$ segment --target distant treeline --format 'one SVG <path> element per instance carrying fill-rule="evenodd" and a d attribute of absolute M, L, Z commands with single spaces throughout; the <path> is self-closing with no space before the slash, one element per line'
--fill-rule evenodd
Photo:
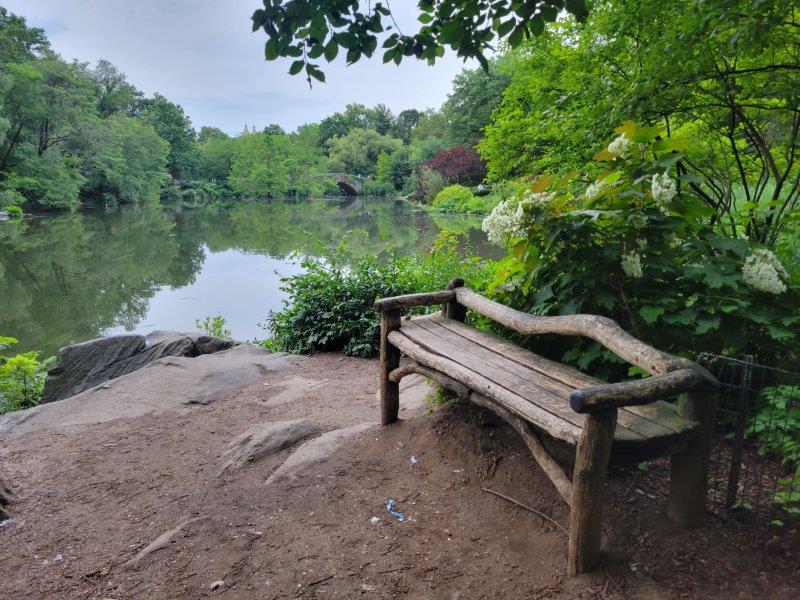
<path fill-rule="evenodd" d="M 329 173 L 344 173 L 361 179 L 364 194 L 413 194 L 430 200 L 446 183 L 477 184 L 486 172 L 473 147 L 508 81 L 504 75 L 467 70 L 456 79 L 454 93 L 441 110 L 405 110 L 396 115 L 383 104 L 370 108 L 355 103 L 317 123 L 302 125 L 289 134 L 276 124 L 259 131 L 247 127 L 234 138 L 215 127 L 204 126 L 196 130 L 182 107 L 159 94 L 147 98 L 113 65 L 103 60 L 93 64 L 64 61 L 51 47 L 43 29 L 27 26 L 25 19 L 0 7 L 0 207 L 25 206 L 75 210 L 84 202 L 131 203 L 180 198 L 194 200 L 323 195 L 340 191 Z M 437 170 L 435 157 L 446 150 L 455 161 L 445 174 Z"/>

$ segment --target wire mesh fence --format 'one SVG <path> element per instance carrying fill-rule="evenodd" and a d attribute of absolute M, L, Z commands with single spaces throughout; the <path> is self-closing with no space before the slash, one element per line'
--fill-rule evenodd
<path fill-rule="evenodd" d="M 698 362 L 712 373 L 720 383 L 719 408 L 715 443 L 711 455 L 709 492 L 712 510 L 719 513 L 727 513 L 730 509 L 742 508 L 758 511 L 777 518 L 789 514 L 800 513 L 800 393 L 800 374 L 762 365 L 754 364 L 751 357 L 741 359 L 704 353 L 698 357 Z"/>

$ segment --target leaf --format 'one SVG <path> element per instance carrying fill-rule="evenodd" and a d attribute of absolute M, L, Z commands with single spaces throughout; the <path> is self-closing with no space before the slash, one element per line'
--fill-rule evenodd
<path fill-rule="evenodd" d="M 335 39 L 331 38 L 331 40 L 325 45 L 324 52 L 325 59 L 329 62 L 331 62 L 335 59 L 338 54 L 339 46 Z"/>
<path fill-rule="evenodd" d="M 617 156 L 611 152 L 607 149 L 598 152 L 594 155 L 593 159 L 598 162 L 613 161 Z"/>
<path fill-rule="evenodd" d="M 658 319 L 658 317 L 664 314 L 665 310 L 663 307 L 653 306 L 647 305 L 642 307 L 639 311 L 639 313 L 644 321 L 649 325 L 655 323 Z"/>
<path fill-rule="evenodd" d="M 297 60 L 293 62 L 289 70 L 289 75 L 295 75 L 299 73 L 303 68 L 305 64 L 304 60 L 300 59 L 302 60 Z"/>

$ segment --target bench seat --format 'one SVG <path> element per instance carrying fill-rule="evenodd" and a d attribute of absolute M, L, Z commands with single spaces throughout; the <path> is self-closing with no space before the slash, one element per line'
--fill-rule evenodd
<path fill-rule="evenodd" d="M 587 415 L 575 412 L 570 406 L 569 395 L 574 389 L 596 386 L 605 383 L 568 366 L 549 360 L 489 333 L 475 329 L 460 322 L 438 315 L 430 317 L 403 320 L 400 329 L 389 337 L 403 336 L 420 350 L 415 356 L 406 351 L 418 363 L 435 368 L 427 358 L 431 354 L 448 361 L 455 372 L 450 376 L 461 381 L 467 372 L 473 377 L 486 380 L 492 400 L 555 438 L 572 445 L 577 444 Z M 674 405 L 662 400 L 647 405 L 626 407 L 619 409 L 612 453 L 645 455 L 654 452 L 664 452 L 701 432 L 700 423 L 679 416 Z"/>

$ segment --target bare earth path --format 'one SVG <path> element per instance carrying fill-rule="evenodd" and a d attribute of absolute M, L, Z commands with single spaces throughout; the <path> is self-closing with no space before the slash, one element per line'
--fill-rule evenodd
<path fill-rule="evenodd" d="M 663 519 L 663 503 L 636 493 L 630 475 L 611 478 L 608 526 L 608 557 L 601 572 L 572 581 L 564 576 L 566 537 L 555 525 L 482 490 L 487 488 L 512 496 L 566 525 L 569 514 L 555 491 L 508 427 L 480 422 L 475 412 L 455 406 L 424 414 L 422 399 L 429 389 L 422 380 L 412 381 L 401 400 L 403 421 L 389 428 L 361 426 L 341 434 L 317 434 L 374 422 L 379 414 L 376 396 L 377 364 L 373 361 L 323 354 L 262 365 L 254 383 L 208 404 L 158 403 L 154 411 L 63 426 L 26 425 L 0 439 L 0 476 L 18 490 L 13 519 L 0 526 L 0 598 L 353 598 L 671 598 L 797 598 L 797 540 L 790 531 L 773 538 L 744 523 L 716 519 L 700 532 L 676 532 Z M 235 469 L 221 470 L 233 440 L 259 424 L 301 420 L 314 421 L 298 427 L 314 434 Z M 408 518 L 402 523 L 384 509 L 389 498 Z M 113 392 L 118 403 L 126 392 L 123 382 Z"/>

